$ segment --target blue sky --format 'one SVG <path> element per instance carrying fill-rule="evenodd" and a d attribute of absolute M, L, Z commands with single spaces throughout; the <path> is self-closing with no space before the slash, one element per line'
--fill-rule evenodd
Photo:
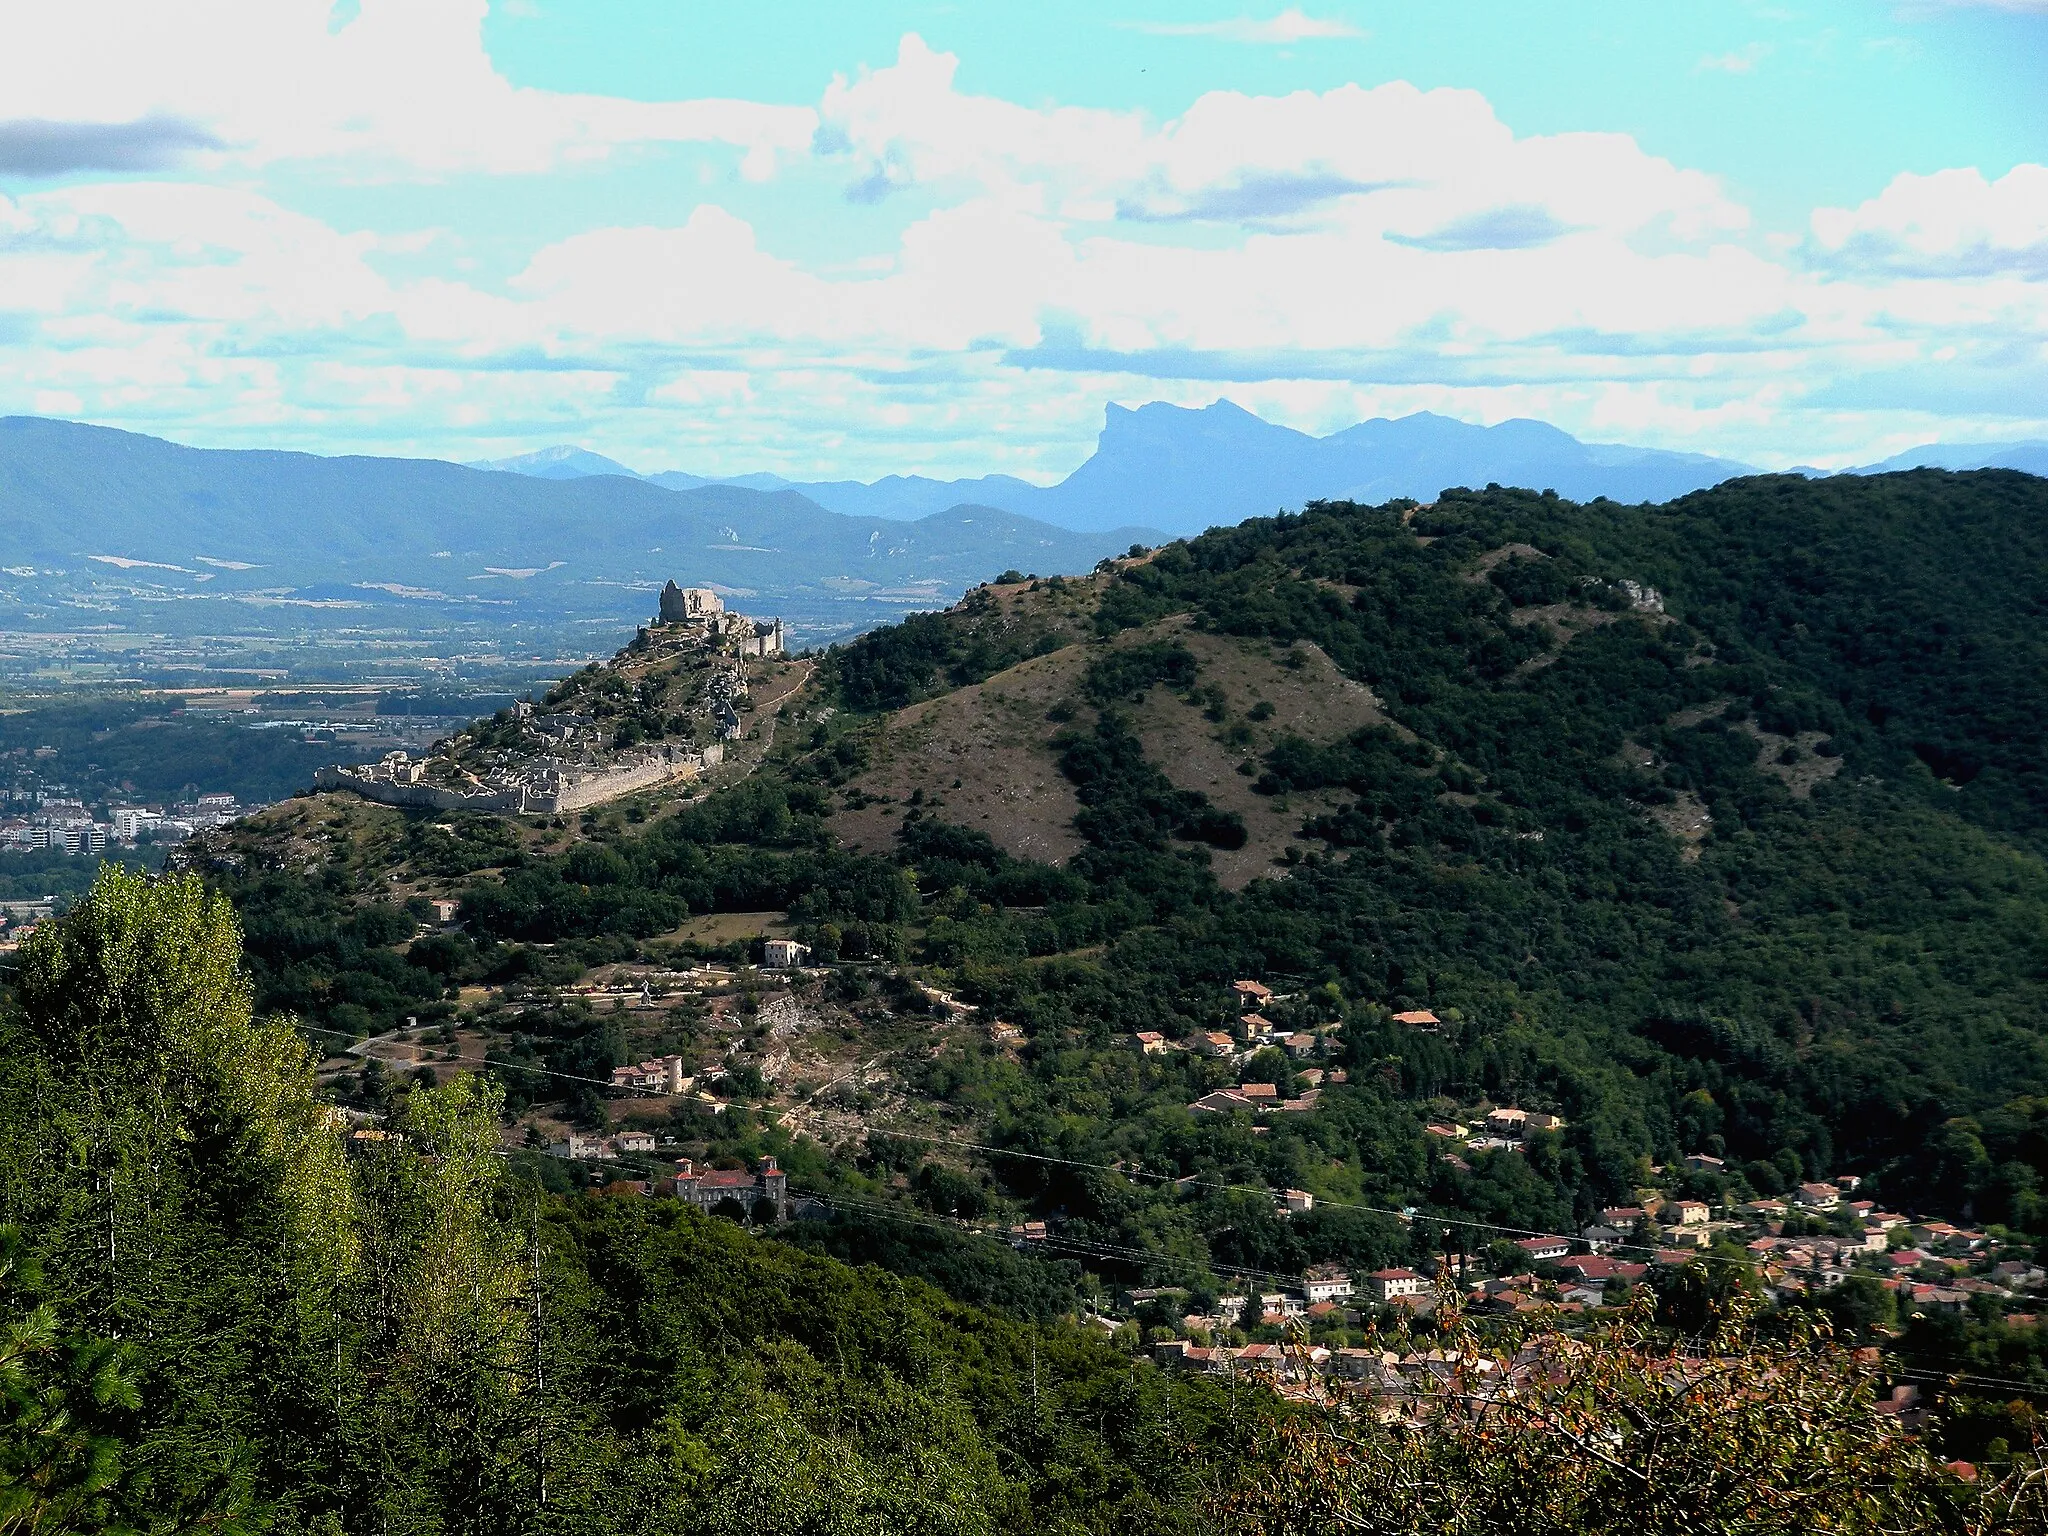
<path fill-rule="evenodd" d="M 83 0 L 0 16 L 0 411 L 74 416 L 207 444 L 486 457 L 572 441 L 646 468 L 871 477 L 887 472 L 1063 474 L 1087 454 L 1107 402 L 1231 400 L 1308 431 L 1424 408 L 1480 422 L 1535 415 L 1586 437 L 1718 453 L 1769 465 L 1861 462 L 1922 441 L 2048 438 L 2048 0 L 1815 4 L 1067 5 L 710 4 L 684 0 L 203 0 L 189 7 Z"/>

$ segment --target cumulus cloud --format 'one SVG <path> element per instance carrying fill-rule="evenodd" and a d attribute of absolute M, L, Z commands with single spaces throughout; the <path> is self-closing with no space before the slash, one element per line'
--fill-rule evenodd
<path fill-rule="evenodd" d="M 1946 170 L 1929 175 L 1901 174 L 1879 195 L 1854 209 L 1822 208 L 1811 215 L 1810 255 L 1817 264 L 1842 271 L 1928 278 L 1970 278 L 2008 274 L 2048 280 L 2048 165 L 2021 164 L 1993 182 L 1974 168 Z"/>
<path fill-rule="evenodd" d="M 1241 44 L 1285 46 L 1311 40 L 1360 39 L 1367 34 L 1344 20 L 1313 18 L 1298 8 L 1289 8 L 1266 20 L 1241 18 L 1195 23 L 1140 22 L 1123 24 L 1131 30 L 1158 36 L 1200 37 Z"/>
<path fill-rule="evenodd" d="M 849 165 L 853 194 L 867 200 L 916 185 L 941 193 L 952 186 L 988 189 L 1074 221 L 1299 221 L 1317 213 L 1423 237 L 1456 221 L 1506 207 L 1545 206 L 1560 226 L 1631 230 L 1666 227 L 1687 238 L 1742 229 L 1749 216 L 1714 179 L 1647 154 L 1626 135 L 1585 133 L 1517 138 L 1477 91 L 1416 88 L 1404 82 L 1262 98 L 1224 90 L 1204 94 L 1177 118 L 1157 125 L 1138 112 L 1067 108 L 1035 109 L 955 89 L 956 57 L 933 50 L 914 34 L 904 38 L 893 66 L 834 81 L 821 104 L 818 152 Z"/>
<path fill-rule="evenodd" d="M 648 102 L 516 88 L 494 69 L 482 42 L 486 0 L 365 0 L 344 19 L 329 0 L 201 0 L 173 7 L 150 0 L 68 0 L 62 5 L 0 7 L 0 102 L 42 134 L 48 175 L 68 170 L 132 170 L 166 162 L 136 157 L 221 148 L 247 166 L 306 159 L 345 164 L 350 177 L 532 172 L 641 145 L 693 143 L 731 146 L 764 175 L 777 157 L 803 153 L 816 123 L 810 110 L 739 101 Z M 52 60 L 91 60 L 90 69 L 52 69 Z"/>

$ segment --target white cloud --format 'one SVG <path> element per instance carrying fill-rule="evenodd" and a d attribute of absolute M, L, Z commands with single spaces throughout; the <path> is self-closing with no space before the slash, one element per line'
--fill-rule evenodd
<path fill-rule="evenodd" d="M 1974 168 L 1945 170 L 1930 175 L 1900 174 L 1877 196 L 1854 209 L 1822 208 L 1811 215 L 1812 251 L 1815 261 L 1833 268 L 1936 278 L 1971 278 L 2010 273 L 2048 280 L 2048 166 L 2022 163 L 1992 182 Z"/>
<path fill-rule="evenodd" d="M 65 4 L 0 8 L 0 162 L 64 169 L 140 169 L 166 163 L 262 165 L 289 160 L 329 161 L 355 180 L 394 175 L 532 172 L 609 155 L 633 145 L 700 143 L 734 147 L 755 177 L 771 171 L 776 156 L 802 153 L 816 122 L 810 110 L 720 99 L 654 103 L 516 88 L 494 69 L 481 41 L 487 0 L 365 0 L 347 24 L 330 28 L 331 0 L 193 0 L 173 7 L 153 0 L 65 0 Z M 82 68 L 52 68 L 56 60 L 90 61 Z"/>
<path fill-rule="evenodd" d="M 266 195 L 250 166 L 292 155 L 297 179 L 348 144 L 384 145 L 425 112 L 420 141 L 376 163 L 412 175 L 560 163 L 695 121 L 706 103 L 621 103 L 517 91 L 488 70 L 466 0 L 417 0 L 417 16 L 371 0 L 353 26 L 393 27 L 474 67 L 445 105 L 397 104 L 387 79 L 351 122 L 316 104 L 294 118 L 236 101 L 202 124 L 225 148 L 185 143 L 183 172 L 0 197 L 0 409 L 54 410 L 212 441 L 303 441 L 480 456 L 575 436 L 632 461 L 709 470 L 1058 472 L 1078 460 L 1106 398 L 1204 403 L 1222 393 L 1321 431 L 1376 412 L 1430 408 L 1477 419 L 1536 414 L 1581 432 L 1790 461 L 1865 460 L 1867 439 L 1896 429 L 1926 440 L 1966 397 L 2020 422 L 2048 369 L 2048 168 L 1901 177 L 1860 208 L 1819 210 L 1804 242 L 1761 239 L 1724 185 L 1614 134 L 1517 135 L 1477 92 L 1388 84 L 1266 97 L 1212 91 L 1166 122 L 1138 112 L 1021 104 L 958 89 L 955 59 L 906 36 L 892 65 L 831 82 L 817 110 L 761 107 L 779 127 L 742 153 L 811 159 L 762 217 L 746 188 L 668 214 L 550 238 L 499 278 L 469 260 L 460 227 L 401 234 L 342 231 Z M 853 217 L 894 231 L 881 246 L 799 245 L 789 220 L 846 214 L 800 202 L 844 192 L 887 203 Z M 108 121 L 186 121 L 193 102 L 126 88 L 79 105 Z M 476 144 L 461 112 L 513 125 L 497 145 Z M 100 154 L 156 152 L 119 137 L 59 144 Z M 247 13 L 213 0 L 201 18 Z M 322 68 L 373 68 L 321 53 Z"/>
<path fill-rule="evenodd" d="M 1198 23 L 1170 23 L 1146 22 L 1121 24 L 1135 31 L 1158 36 L 1201 37 L 1242 44 L 1284 46 L 1314 40 L 1361 39 L 1368 34 L 1344 20 L 1311 18 L 1298 8 L 1291 7 L 1266 20 L 1240 18 Z"/>

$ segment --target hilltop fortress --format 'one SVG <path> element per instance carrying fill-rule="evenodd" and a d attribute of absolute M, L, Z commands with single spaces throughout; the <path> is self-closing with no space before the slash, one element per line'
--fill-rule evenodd
<path fill-rule="evenodd" d="M 724 644 L 737 656 L 767 657 L 784 655 L 783 629 L 781 619 L 757 620 L 726 611 L 722 600 L 713 590 L 701 588 L 680 588 L 671 579 L 659 595 L 658 623 L 662 626 L 680 626 L 701 630 L 710 644 Z"/>
<path fill-rule="evenodd" d="M 580 810 L 638 791 L 697 779 L 725 760 L 726 744 L 744 734 L 739 714 L 749 697 L 749 661 L 775 660 L 786 654 L 783 623 L 728 612 L 716 591 L 680 587 L 671 579 L 659 594 L 658 615 L 622 652 L 565 680 L 539 705 L 523 702 L 440 743 L 423 759 L 394 751 L 375 764 L 326 766 L 315 772 L 316 789 L 348 791 L 379 803 L 421 809 L 543 815 Z"/>

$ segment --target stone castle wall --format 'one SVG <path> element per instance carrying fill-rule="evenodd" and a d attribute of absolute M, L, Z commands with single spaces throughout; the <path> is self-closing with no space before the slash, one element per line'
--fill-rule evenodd
<path fill-rule="evenodd" d="M 551 787 L 520 785 L 466 793 L 427 783 L 403 783 L 371 776 L 337 766 L 320 767 L 315 773 L 315 789 L 348 791 L 378 803 L 407 808 L 546 814 L 582 810 L 643 789 L 696 778 L 723 760 L 724 747 L 714 743 L 686 756 L 664 757 L 607 770 L 597 770 Z"/>
<path fill-rule="evenodd" d="M 315 771 L 315 789 L 350 791 L 375 802 L 401 807 L 442 810 L 517 811 L 523 809 L 521 791 L 516 788 L 465 793 L 426 783 L 400 783 L 360 776 L 342 767 L 326 766 Z"/>

